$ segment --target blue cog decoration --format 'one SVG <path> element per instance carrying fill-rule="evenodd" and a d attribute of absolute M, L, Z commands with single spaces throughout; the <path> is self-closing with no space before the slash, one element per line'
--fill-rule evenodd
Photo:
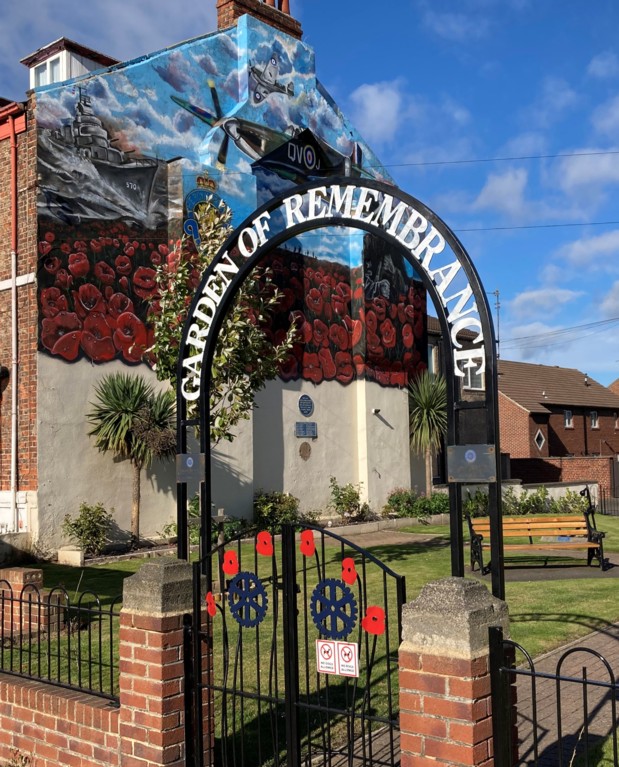
<path fill-rule="evenodd" d="M 268 597 L 262 582 L 253 572 L 241 572 L 230 581 L 228 589 L 228 603 L 231 615 L 242 628 L 253 628 L 263 621 L 268 609 Z"/>
<path fill-rule="evenodd" d="M 317 584 L 311 596 L 310 605 L 312 619 L 316 627 L 322 636 L 329 639 L 338 640 L 346 638 L 355 627 L 358 613 L 357 603 L 351 590 L 340 580 L 327 578 Z"/>

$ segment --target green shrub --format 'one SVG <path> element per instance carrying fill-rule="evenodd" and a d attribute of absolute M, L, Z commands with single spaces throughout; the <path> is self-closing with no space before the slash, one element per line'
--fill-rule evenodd
<path fill-rule="evenodd" d="M 274 491 L 271 492 L 259 491 L 255 494 L 253 503 L 254 521 L 256 525 L 263 527 L 273 527 L 282 524 L 297 524 L 301 519 L 299 512 L 299 499 L 290 494 Z"/>
<path fill-rule="evenodd" d="M 541 487 L 534 491 L 524 491 L 519 497 L 514 490 L 511 486 L 503 491 L 502 498 L 502 516 L 534 515 L 547 514 L 560 515 L 579 514 L 584 512 L 588 507 L 587 499 L 581 496 L 578 492 L 567 490 L 565 495 L 555 499 L 551 498 L 546 487 Z M 469 493 L 463 504 L 463 513 L 468 513 L 473 517 L 487 516 L 489 514 L 488 507 L 488 497 L 486 492 L 478 490 L 473 495 Z"/>
<path fill-rule="evenodd" d="M 362 482 L 355 485 L 348 483 L 344 485 L 339 485 L 335 477 L 331 476 L 329 480 L 331 496 L 329 507 L 335 511 L 341 518 L 343 523 L 367 521 L 376 518 L 367 502 L 361 500 L 361 490 Z"/>
<path fill-rule="evenodd" d="M 488 515 L 488 494 L 478 488 L 473 495 L 467 489 L 467 496 L 463 501 L 463 513 L 472 517 L 483 517 Z"/>
<path fill-rule="evenodd" d="M 418 497 L 416 493 L 412 489 L 404 488 L 395 488 L 389 495 L 382 511 L 383 516 L 394 516 L 400 518 L 417 517 L 417 510 L 415 505 Z"/>
<path fill-rule="evenodd" d="M 431 515 L 449 513 L 449 495 L 441 493 L 435 493 L 430 496 L 418 495 L 411 489 L 401 488 L 396 488 L 389 496 L 383 511 L 383 516 L 393 516 L 405 518 L 415 518 L 426 525 Z"/>
<path fill-rule="evenodd" d="M 112 514 L 105 509 L 101 503 L 90 505 L 84 502 L 80 506 L 78 515 L 74 519 L 67 514 L 62 525 L 62 532 L 81 547 L 85 553 L 97 555 L 102 552 L 108 540 L 108 535 L 112 521 Z"/>
<path fill-rule="evenodd" d="M 188 524 L 189 542 L 190 546 L 198 545 L 200 540 L 200 530 L 201 518 L 199 504 L 199 496 L 195 495 L 190 501 L 188 505 Z M 230 516 L 223 524 L 224 542 L 228 541 L 240 534 L 245 530 L 248 524 L 247 520 Z M 178 529 L 177 522 L 173 521 L 165 525 L 160 532 L 161 537 L 175 539 L 178 535 Z M 212 522 L 211 527 L 211 539 L 212 545 L 217 545 L 219 538 L 219 534 L 220 530 L 218 525 Z"/>
<path fill-rule="evenodd" d="M 548 490 L 543 486 L 532 492 L 524 491 L 519 498 L 520 514 L 527 515 L 537 515 L 551 512 L 551 505 Z"/>
<path fill-rule="evenodd" d="M 429 517 L 434 515 L 449 514 L 450 510 L 450 506 L 449 495 L 445 493 L 434 493 L 429 496 L 419 496 L 416 502 L 417 511 L 416 515 L 418 518 L 425 517 Z"/>
<path fill-rule="evenodd" d="M 509 486 L 502 494 L 502 514 L 505 516 L 516 516 L 522 513 L 520 509 L 520 503 L 519 498 L 512 486 Z"/>

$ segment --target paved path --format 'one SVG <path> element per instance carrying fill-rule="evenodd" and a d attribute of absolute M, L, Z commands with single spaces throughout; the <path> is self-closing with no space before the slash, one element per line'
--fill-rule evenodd
<path fill-rule="evenodd" d="M 619 624 L 608 626 L 602 623 L 601 627 L 584 637 L 534 660 L 535 674 L 559 675 L 566 680 L 557 686 L 555 678 L 537 677 L 535 683 L 535 703 L 531 676 L 518 675 L 517 718 L 519 738 L 519 765 L 545 767 L 572 766 L 574 753 L 582 754 L 587 740 L 590 745 L 607 736 L 618 723 L 613 706 L 619 697 L 619 688 L 598 686 L 594 682 L 611 683 L 613 674 L 619 679 Z M 545 558 L 537 556 L 525 562 L 511 558 L 506 559 L 505 580 L 509 582 L 611 578 L 619 578 L 619 554 L 610 554 L 609 568 L 603 571 L 598 567 L 589 567 L 576 555 L 576 559 L 560 557 L 550 550 Z M 342 531 L 342 535 L 363 547 L 371 547 L 427 541 L 437 546 L 438 541 L 427 536 L 388 530 L 359 535 Z M 468 567 L 465 575 L 476 577 L 490 587 L 490 577 L 471 572 Z M 524 657 L 519 654 L 516 661 L 521 669 L 527 670 Z M 582 680 L 584 673 L 589 683 L 585 686 L 580 682 L 565 679 Z M 533 721 L 537 720 L 537 742 L 534 736 Z M 597 657 L 602 656 L 606 664 Z"/>

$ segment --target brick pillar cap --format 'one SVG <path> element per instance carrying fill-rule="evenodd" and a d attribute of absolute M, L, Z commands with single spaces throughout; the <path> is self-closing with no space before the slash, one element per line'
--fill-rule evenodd
<path fill-rule="evenodd" d="M 404 607 L 402 617 L 403 649 L 415 652 L 423 652 L 437 655 L 468 659 L 480 657 L 488 653 L 488 628 L 492 625 L 500 625 L 507 634 L 509 624 L 507 604 L 491 595 L 486 586 L 475 580 L 463 578 L 446 578 L 426 584 L 416 599 Z"/>
<path fill-rule="evenodd" d="M 170 558 L 162 558 L 146 562 L 136 574 L 125 579 L 123 586 L 123 610 L 156 615 L 177 614 L 191 611 L 192 603 L 192 567 L 188 563 Z"/>

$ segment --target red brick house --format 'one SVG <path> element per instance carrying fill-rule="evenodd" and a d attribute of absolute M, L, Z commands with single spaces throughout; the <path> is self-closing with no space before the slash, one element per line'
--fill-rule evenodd
<path fill-rule="evenodd" d="M 499 402 L 501 450 L 510 455 L 512 476 L 527 482 L 576 481 L 597 481 L 606 492 L 613 489 L 613 468 L 619 448 L 619 396 L 578 370 L 574 369 L 499 360 Z"/>

